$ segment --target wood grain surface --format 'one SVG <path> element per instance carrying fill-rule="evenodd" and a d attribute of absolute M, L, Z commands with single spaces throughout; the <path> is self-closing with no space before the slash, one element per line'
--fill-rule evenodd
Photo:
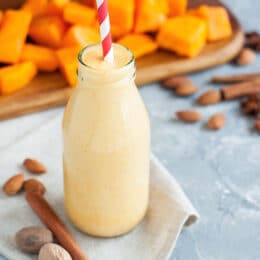
<path fill-rule="evenodd" d="M 160 50 L 153 54 L 152 54 L 136 60 L 137 70 L 137 75 L 136 82 L 138 86 L 164 79 L 170 76 L 175 75 L 193 72 L 205 69 L 225 63 L 233 59 L 239 52 L 243 44 L 243 39 L 244 37 L 242 29 L 236 17 L 229 11 L 233 30 L 233 35 L 229 38 L 218 42 L 207 44 L 199 56 L 192 59 L 190 59 L 178 56 L 170 52 Z M 0 120 L 2 120 L 58 106 L 65 105 L 73 90 L 73 88 L 68 87 L 64 79 L 58 71 L 54 73 L 49 73 L 41 74 L 34 79 L 27 87 L 9 96 L 0 97 Z M 188 4 L 192 7 L 202 4 L 217 5 L 224 5 L 218 0 L 193 0 Z"/>

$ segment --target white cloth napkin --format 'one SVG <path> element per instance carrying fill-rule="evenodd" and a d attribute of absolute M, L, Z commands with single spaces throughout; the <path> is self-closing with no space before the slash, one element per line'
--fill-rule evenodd
<path fill-rule="evenodd" d="M 82 248 L 91 260 L 163 260 L 168 258 L 175 246 L 178 237 L 184 225 L 188 225 L 195 222 L 198 216 L 196 211 L 178 183 L 167 171 L 153 155 L 151 157 L 151 172 L 150 195 L 149 209 L 142 223 L 134 230 L 126 235 L 117 238 L 107 239 L 103 239 L 90 237 L 76 230 L 70 223 L 64 212 L 63 205 L 63 188 L 61 152 L 61 122 L 60 117 L 56 117 L 52 121 L 17 141 L 14 145 L 10 146 L 7 150 L 0 153 L 0 167 L 1 171 L 0 180 L 2 183 L 16 172 L 23 171 L 20 165 L 25 157 L 34 157 L 43 162 L 49 169 L 48 173 L 38 177 L 46 185 L 47 189 L 46 198 L 71 231 Z M 28 205 L 24 198 L 24 194 L 20 194 L 12 197 L 7 197 L 1 190 L 0 195 L 0 253 L 11 260 L 20 260 L 37 259 L 37 256 L 33 256 L 22 253 L 16 247 L 14 241 L 15 233 L 20 229 L 27 226 L 36 225 L 42 225 L 39 220 Z M 34 177 L 26 172 L 26 178 Z"/>

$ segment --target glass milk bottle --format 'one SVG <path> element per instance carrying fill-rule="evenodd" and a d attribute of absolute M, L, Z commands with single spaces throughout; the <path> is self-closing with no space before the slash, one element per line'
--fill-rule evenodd
<path fill-rule="evenodd" d="M 97 44 L 83 49 L 79 55 L 78 72 L 78 85 L 70 99 L 64 112 L 63 127 L 64 159 L 64 191 L 66 211 L 73 224 L 81 230 L 91 235 L 105 237 L 111 237 L 123 234 L 131 230 L 143 219 L 148 205 L 149 183 L 150 130 L 149 118 L 146 109 L 135 85 L 135 63 L 132 53 L 126 48 L 117 44 L 113 45 L 115 62 L 111 64 L 103 61 L 101 45 Z"/>

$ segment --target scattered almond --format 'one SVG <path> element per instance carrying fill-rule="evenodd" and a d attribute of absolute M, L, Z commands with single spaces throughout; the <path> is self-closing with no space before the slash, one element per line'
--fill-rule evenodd
<path fill-rule="evenodd" d="M 255 128 L 257 132 L 260 132 L 260 120 L 257 120 L 255 123 Z"/>
<path fill-rule="evenodd" d="M 29 158 L 28 158 L 24 160 L 23 165 L 28 171 L 35 174 L 39 174 L 46 173 L 47 171 L 46 167 L 40 162 L 37 160 Z"/>
<path fill-rule="evenodd" d="M 44 195 L 44 194 L 46 190 L 46 189 L 43 183 L 38 180 L 34 179 L 29 179 L 24 182 L 24 188 L 26 191 L 27 192 L 35 192 L 41 194 L 39 195 Z"/>
<path fill-rule="evenodd" d="M 220 102 L 222 98 L 221 96 L 221 92 L 218 90 L 209 90 L 204 93 L 199 97 L 198 102 L 201 105 L 209 105 L 214 104 Z"/>
<path fill-rule="evenodd" d="M 185 122 L 188 122 L 193 123 L 201 120 L 202 118 L 201 114 L 199 112 L 192 110 L 184 110 L 176 112 L 177 117 L 181 120 Z"/>
<path fill-rule="evenodd" d="M 251 64 L 255 61 L 256 57 L 256 56 L 255 52 L 251 49 L 247 48 L 243 48 L 238 57 L 237 58 L 237 64 L 242 65 L 247 65 Z"/>
<path fill-rule="evenodd" d="M 8 195 L 12 195 L 16 194 L 22 189 L 24 180 L 24 174 L 21 173 L 14 176 L 7 180 L 3 186 L 3 191 Z"/>
<path fill-rule="evenodd" d="M 225 115 L 223 113 L 219 113 L 214 115 L 208 120 L 208 128 L 213 130 L 217 130 L 222 128 L 224 126 L 226 119 L 225 120 Z"/>
<path fill-rule="evenodd" d="M 180 96 L 189 96 L 195 93 L 198 89 L 198 87 L 192 84 L 186 84 L 179 86 L 176 90 L 176 94 Z"/>
<path fill-rule="evenodd" d="M 163 81 L 163 86 L 170 89 L 175 89 L 182 85 L 189 84 L 191 84 L 191 80 L 187 77 L 183 76 L 176 76 L 169 78 Z"/>

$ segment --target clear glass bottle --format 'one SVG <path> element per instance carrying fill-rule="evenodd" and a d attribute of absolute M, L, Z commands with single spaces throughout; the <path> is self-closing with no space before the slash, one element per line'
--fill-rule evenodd
<path fill-rule="evenodd" d="M 78 76 L 78 85 L 70 99 L 64 112 L 63 125 L 64 160 L 64 185 L 65 207 L 69 217 L 76 227 L 92 236 L 111 237 L 121 235 L 133 229 L 144 217 L 148 205 L 149 187 L 150 128 L 148 115 L 135 83 L 135 63 L 132 53 L 126 48 L 117 44 L 113 44 L 115 63 L 111 65 L 101 60 L 101 45 L 93 45 L 83 49 L 79 55 Z"/>

